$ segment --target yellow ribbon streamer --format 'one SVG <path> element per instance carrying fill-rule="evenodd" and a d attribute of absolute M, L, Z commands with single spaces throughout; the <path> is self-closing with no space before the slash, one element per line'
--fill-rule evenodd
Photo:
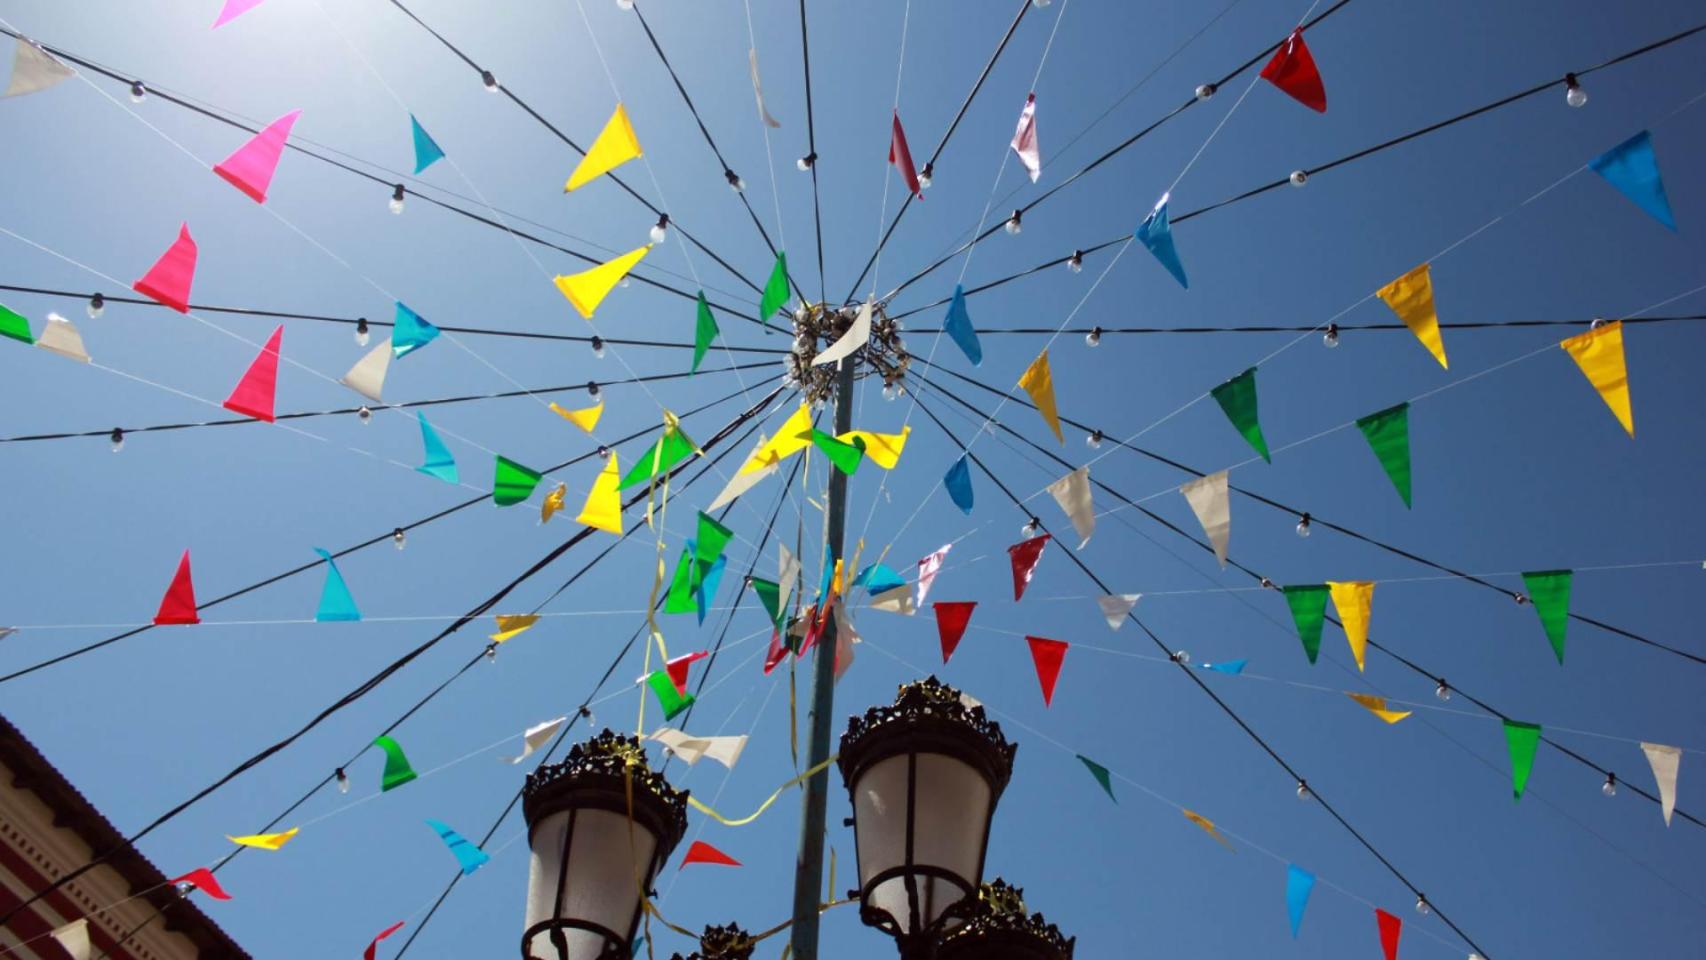
<path fill-rule="evenodd" d="M 826 769 L 837 761 L 838 756 L 832 756 L 778 787 L 753 813 L 743 818 L 731 820 L 689 794 L 687 800 L 692 807 L 710 817 L 724 826 L 733 827 L 743 826 L 754 821 L 787 791 Z"/>

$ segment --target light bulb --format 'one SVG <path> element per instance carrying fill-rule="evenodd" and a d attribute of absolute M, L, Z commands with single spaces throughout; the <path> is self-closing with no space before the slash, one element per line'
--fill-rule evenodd
<path fill-rule="evenodd" d="M 1272 580 L 1264 576 L 1259 578 L 1259 586 L 1263 589 L 1275 589 Z"/>
<path fill-rule="evenodd" d="M 86 306 L 86 313 L 90 319 L 99 319 L 104 312 L 105 304 L 104 296 L 100 293 L 96 293 L 91 296 Z"/>
<path fill-rule="evenodd" d="M 497 643 L 489 643 L 484 650 L 485 659 L 490 663 L 495 663 L 497 656 Z"/>
<path fill-rule="evenodd" d="M 596 398 L 600 395 L 600 385 L 595 381 L 589 381 L 586 386 L 589 397 Z"/>
<path fill-rule="evenodd" d="M 1327 329 L 1323 335 L 1322 341 L 1324 346 L 1330 349 L 1338 347 L 1340 343 L 1339 329 L 1337 328 L 1336 323 L 1329 323 Z"/>
<path fill-rule="evenodd" d="M 593 336 L 590 341 L 590 344 L 594 357 L 601 359 L 606 355 L 606 346 L 601 337 Z"/>
<path fill-rule="evenodd" d="M 1069 272 L 1076 274 L 1081 272 L 1083 268 L 1083 252 L 1076 249 L 1066 263 Z"/>
<path fill-rule="evenodd" d="M 1101 341 L 1103 331 L 1098 325 L 1085 335 L 1085 342 L 1087 346 L 1093 348 L 1098 347 Z"/>
<path fill-rule="evenodd" d="M 55 312 L 49 312 L 46 316 L 46 320 L 50 323 L 69 323 L 69 321 L 62 315 Z"/>
<path fill-rule="evenodd" d="M 1191 661 L 1188 651 L 1182 649 L 1172 653 L 1172 658 L 1175 663 L 1188 666 Z"/>
<path fill-rule="evenodd" d="M 1052 0 L 1032 0 L 1033 6 L 1037 8 L 1043 8 L 1049 6 Z"/>
<path fill-rule="evenodd" d="M 668 214 L 661 214 L 656 224 L 650 229 L 649 233 L 650 239 L 653 244 L 663 244 L 667 239 L 667 228 L 669 221 Z"/>
<path fill-rule="evenodd" d="M 608 447 L 602 444 L 597 447 L 596 456 L 600 459 L 605 459 L 609 457 L 610 452 Z"/>
<path fill-rule="evenodd" d="M 1295 528 L 1296 535 L 1302 538 L 1306 538 L 1310 535 L 1311 515 L 1306 512 L 1301 515 L 1300 519 Z"/>
<path fill-rule="evenodd" d="M 1195 96 L 1197 100 L 1202 101 L 1208 100 L 1216 93 L 1217 89 L 1216 85 L 1211 83 L 1206 83 L 1198 86 L 1195 90 Z"/>
<path fill-rule="evenodd" d="M 1103 434 L 1100 430 L 1094 430 L 1086 436 L 1085 441 L 1087 447 L 1091 449 L 1098 449 L 1102 446 Z"/>
<path fill-rule="evenodd" d="M 1573 108 L 1579 108 L 1585 106 L 1588 101 L 1588 96 L 1585 91 L 1580 85 L 1578 79 L 1574 73 L 1570 73 L 1565 76 L 1566 88 L 1566 104 Z"/>
<path fill-rule="evenodd" d="M 930 188 L 933 182 L 933 163 L 927 162 L 925 166 L 918 174 L 918 181 L 921 188 L 926 189 Z"/>
<path fill-rule="evenodd" d="M 801 172 L 808 172 L 814 168 L 817 155 L 813 152 L 796 159 L 796 167 Z"/>
<path fill-rule="evenodd" d="M 1029 539 L 1037 537 L 1040 532 L 1040 522 L 1037 518 L 1033 517 L 1026 522 L 1021 529 L 1021 533 L 1024 538 Z"/>
<path fill-rule="evenodd" d="M 395 215 L 402 214 L 404 207 L 405 189 L 402 184 L 395 184 L 392 196 L 388 204 L 390 212 Z"/>
<path fill-rule="evenodd" d="M 186 880 L 182 880 L 174 883 L 174 887 L 175 891 L 180 898 L 188 898 L 196 888 L 194 884 Z"/>
<path fill-rule="evenodd" d="M 628 11 L 634 9 L 634 0 L 616 0 L 617 6 L 624 11 Z"/>
<path fill-rule="evenodd" d="M 142 103 L 146 96 L 146 89 L 144 85 L 139 79 L 131 83 L 129 92 L 130 98 L 133 103 Z"/>
<path fill-rule="evenodd" d="M 335 775 L 338 791 L 342 794 L 347 794 L 350 789 L 350 781 L 344 769 L 340 767 L 335 770 Z"/>
<path fill-rule="evenodd" d="M 354 339 L 358 346 L 366 347 L 371 340 L 369 327 L 365 318 L 358 318 L 358 320 L 354 334 Z"/>
<path fill-rule="evenodd" d="M 394 528 L 392 536 L 392 540 L 396 549 L 400 551 L 404 549 L 406 545 L 406 533 L 403 528 Z"/>
<path fill-rule="evenodd" d="M 1418 895 L 1415 905 L 1415 909 L 1418 914 L 1425 916 L 1431 914 L 1431 908 L 1424 895 Z"/>
<path fill-rule="evenodd" d="M 1590 329 L 1598 329 L 1604 326 L 1607 322 L 1603 317 L 1595 317 L 1590 323 Z"/>
<path fill-rule="evenodd" d="M 618 284 L 619 287 L 625 289 L 630 286 L 630 277 L 625 275 L 621 279 Z"/>
<path fill-rule="evenodd" d="M 358 419 L 364 426 L 370 424 L 372 417 L 372 411 L 365 405 L 359 408 L 357 412 Z"/>
<path fill-rule="evenodd" d="M 1450 700 L 1452 696 L 1452 691 L 1448 683 L 1442 678 L 1438 680 L 1434 694 L 1439 701 L 1446 702 Z"/>
<path fill-rule="evenodd" d="M 498 82 L 493 74 L 488 70 L 481 70 L 481 78 L 483 85 L 487 92 L 496 94 L 500 88 Z"/>
<path fill-rule="evenodd" d="M 1615 773 L 1609 773 L 1601 789 L 1602 795 L 1609 798 L 1616 796 L 1617 790 L 1617 783 Z"/>
<path fill-rule="evenodd" d="M 897 385 L 893 383 L 885 383 L 882 389 L 882 396 L 884 400 L 892 402 L 900 397 L 900 391 Z"/>
<path fill-rule="evenodd" d="M 733 191 L 737 193 L 744 192 L 746 185 L 744 180 L 733 171 L 729 169 L 725 169 L 725 179 Z"/>
<path fill-rule="evenodd" d="M 118 453 L 123 450 L 125 442 L 125 435 L 123 429 L 114 427 L 109 437 L 111 450 L 114 454 Z"/>
<path fill-rule="evenodd" d="M 1305 170 L 1299 169 L 1293 171 L 1289 176 L 1289 183 L 1294 187 L 1302 187 L 1307 183 L 1309 174 Z"/>
<path fill-rule="evenodd" d="M 1016 209 L 1005 224 L 1005 228 L 1006 232 L 1012 235 L 1018 235 L 1022 230 L 1022 212 Z"/>
<path fill-rule="evenodd" d="M 1298 800 L 1305 801 L 1312 799 L 1312 794 L 1305 780 L 1299 780 L 1296 786 L 1295 794 Z"/>
<path fill-rule="evenodd" d="M 1471 952 L 1468 956 L 1467 960 L 1485 960 L 1478 952 Z"/>

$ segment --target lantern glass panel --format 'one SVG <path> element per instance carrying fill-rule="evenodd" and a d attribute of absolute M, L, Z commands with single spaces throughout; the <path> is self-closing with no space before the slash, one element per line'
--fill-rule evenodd
<path fill-rule="evenodd" d="M 586 808 L 552 813 L 533 828 L 531 835 L 532 854 L 525 921 L 526 928 L 555 917 L 593 924 L 609 930 L 618 938 L 629 937 L 639 913 L 640 883 L 651 884 L 651 862 L 657 843 L 651 832 L 636 822 L 630 832 L 628 817 L 616 812 Z M 596 960 L 605 946 L 604 937 L 589 929 L 563 928 L 569 948 L 568 960 Z M 548 931 L 536 934 L 528 946 L 532 955 L 543 960 L 558 960 Z M 559 876 L 563 877 L 562 905 L 558 907 Z M 569 856 L 569 872 L 562 874 L 562 857 Z"/>
<path fill-rule="evenodd" d="M 991 800 L 990 785 L 977 770 L 962 761 L 940 754 L 895 755 L 872 765 L 853 788 L 861 887 L 886 870 L 906 867 L 909 759 L 916 757 L 916 781 L 913 785 L 912 865 L 944 871 L 966 883 L 965 889 L 937 875 L 913 874 L 918 897 L 918 928 L 926 927 L 979 883 Z M 898 924 L 900 933 L 915 932 L 905 875 L 886 878 L 870 892 L 868 905 L 887 912 Z"/>

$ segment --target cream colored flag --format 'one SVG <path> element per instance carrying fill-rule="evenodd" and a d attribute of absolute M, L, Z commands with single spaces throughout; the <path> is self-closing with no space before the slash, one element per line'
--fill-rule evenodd
<path fill-rule="evenodd" d="M 553 737 L 566 721 L 567 717 L 561 717 L 527 728 L 524 732 L 524 750 L 519 756 L 502 758 L 509 764 L 519 764 Z"/>
<path fill-rule="evenodd" d="M 772 452 L 766 455 L 762 455 L 765 462 L 756 470 L 749 472 L 740 472 L 730 479 L 706 510 L 714 511 L 748 492 L 762 481 L 776 473 L 780 466 L 780 458 Z M 762 438 L 755 447 L 747 462 L 760 457 L 766 442 Z"/>
<path fill-rule="evenodd" d="M 747 744 L 748 735 L 696 737 L 677 729 L 662 727 L 647 738 L 660 743 L 671 753 L 690 766 L 707 757 L 732 770 Z"/>
<path fill-rule="evenodd" d="M 34 44 L 20 37 L 17 41 L 11 80 L 3 96 L 10 97 L 23 95 L 47 89 L 75 75 L 75 71 Z"/>
<path fill-rule="evenodd" d="M 1663 816 L 1668 828 L 1671 822 L 1676 800 L 1676 785 L 1681 759 L 1681 751 L 1678 747 L 1642 742 L 1641 747 L 1649 762 L 1659 789 Z"/>
<path fill-rule="evenodd" d="M 1089 477 L 1089 466 L 1085 465 L 1050 484 L 1047 489 L 1068 517 L 1081 539 L 1079 550 L 1086 546 L 1094 532 L 1095 518 L 1092 501 L 1092 492 Z"/>
<path fill-rule="evenodd" d="M 861 306 L 855 320 L 846 333 L 833 344 L 817 355 L 812 362 L 813 366 L 827 365 L 846 358 L 869 341 L 871 335 L 872 317 L 872 303 L 868 301 Z"/>
<path fill-rule="evenodd" d="M 74 324 L 57 313 L 49 313 L 47 317 L 48 321 L 34 345 L 38 347 L 79 362 L 90 363 L 91 359 L 84 346 L 80 333 Z"/>
<path fill-rule="evenodd" d="M 802 403 L 773 437 L 759 448 L 740 469 L 741 474 L 768 468 L 773 458 L 777 460 L 785 459 L 811 445 L 812 413 L 809 405 Z"/>
<path fill-rule="evenodd" d="M 862 641 L 854 629 L 841 601 L 837 599 L 833 608 L 837 629 L 834 669 L 835 681 L 839 681 L 851 666 L 855 658 L 853 645 Z"/>
<path fill-rule="evenodd" d="M 1186 483 L 1179 488 L 1187 500 L 1209 539 L 1221 568 L 1225 569 L 1227 565 L 1227 552 L 1230 529 L 1230 508 L 1227 471 L 1222 471 Z"/>
<path fill-rule="evenodd" d="M 771 128 L 780 128 L 781 124 L 770 115 L 766 107 L 762 90 L 756 49 L 752 47 L 749 51 L 749 61 L 751 77 L 758 108 L 762 121 Z"/>
<path fill-rule="evenodd" d="M 1117 631 L 1126 620 L 1128 615 L 1140 598 L 1142 594 L 1128 594 L 1110 595 L 1097 598 L 1098 605 L 1110 629 Z"/>
<path fill-rule="evenodd" d="M 796 581 L 802 570 L 802 562 L 791 552 L 786 545 L 779 542 L 779 575 L 778 579 L 779 587 L 778 609 L 786 610 Z"/>
<path fill-rule="evenodd" d="M 380 342 L 364 356 L 338 381 L 376 403 L 382 403 L 382 392 L 389 365 L 393 356 L 392 344 L 388 338 Z"/>
<path fill-rule="evenodd" d="M 907 584 L 902 584 L 872 597 L 870 607 L 875 610 L 912 616 L 917 612 L 912 596 L 912 587 Z"/>
<path fill-rule="evenodd" d="M 87 918 L 80 918 L 72 922 L 52 930 L 50 936 L 75 960 L 90 960 L 92 950 Z"/>

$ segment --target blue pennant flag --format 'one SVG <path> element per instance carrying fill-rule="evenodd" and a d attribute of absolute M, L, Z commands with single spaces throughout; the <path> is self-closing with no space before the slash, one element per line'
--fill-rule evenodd
<path fill-rule="evenodd" d="M 853 582 L 854 586 L 864 586 L 868 594 L 874 596 L 892 589 L 906 585 L 906 581 L 895 571 L 883 564 L 879 563 L 867 567 L 859 573 Z"/>
<path fill-rule="evenodd" d="M 943 326 L 944 330 L 962 351 L 975 367 L 981 365 L 982 355 L 981 347 L 975 330 L 970 319 L 965 303 L 963 286 L 957 284 Z"/>
<path fill-rule="evenodd" d="M 438 336 L 440 332 L 434 325 L 426 321 L 407 306 L 398 301 L 395 311 L 395 319 L 391 341 L 394 358 L 400 358 L 430 342 Z"/>
<path fill-rule="evenodd" d="M 726 556 L 720 554 L 703 574 L 695 594 L 697 621 L 702 625 L 715 597 L 726 562 Z"/>
<path fill-rule="evenodd" d="M 416 160 L 415 173 L 419 174 L 435 162 L 445 156 L 444 152 L 424 129 L 416 118 L 411 113 L 410 117 L 412 126 L 414 148 Z"/>
<path fill-rule="evenodd" d="M 832 583 L 833 575 L 833 563 L 828 545 L 826 544 L 823 557 L 822 573 L 818 595 L 820 600 L 827 597 Z"/>
<path fill-rule="evenodd" d="M 1247 664 L 1247 659 L 1239 659 L 1218 663 L 1204 663 L 1202 668 L 1236 676 L 1240 674 Z"/>
<path fill-rule="evenodd" d="M 1165 195 L 1157 206 L 1136 230 L 1136 239 L 1141 242 L 1183 287 L 1188 288 L 1188 281 L 1173 240 L 1168 217 L 1167 204 L 1168 199 Z"/>
<path fill-rule="evenodd" d="M 948 470 L 943 481 L 950 497 L 954 503 L 961 511 L 969 516 L 973 510 L 974 498 L 967 457 L 963 455 Z"/>
<path fill-rule="evenodd" d="M 1286 898 L 1292 936 L 1297 937 L 1305 909 L 1315 882 L 1315 875 L 1293 864 L 1288 864 L 1286 891 Z"/>
<path fill-rule="evenodd" d="M 1588 166 L 1648 214 L 1673 231 L 1677 228 L 1659 171 L 1650 132 L 1644 130 L 1591 161 Z"/>
<path fill-rule="evenodd" d="M 415 469 L 419 472 L 456 485 L 459 481 L 459 476 L 454 457 L 424 415 L 417 412 L 422 435 L 423 449 L 423 464 Z"/>
<path fill-rule="evenodd" d="M 361 615 L 331 554 L 324 549 L 314 548 L 316 553 L 327 563 L 327 574 L 315 619 L 319 622 L 348 622 L 361 620 Z"/>
<path fill-rule="evenodd" d="M 440 821 L 427 819 L 426 824 L 434 829 L 460 863 L 462 875 L 470 875 L 490 859 L 489 855 L 450 827 Z"/>

